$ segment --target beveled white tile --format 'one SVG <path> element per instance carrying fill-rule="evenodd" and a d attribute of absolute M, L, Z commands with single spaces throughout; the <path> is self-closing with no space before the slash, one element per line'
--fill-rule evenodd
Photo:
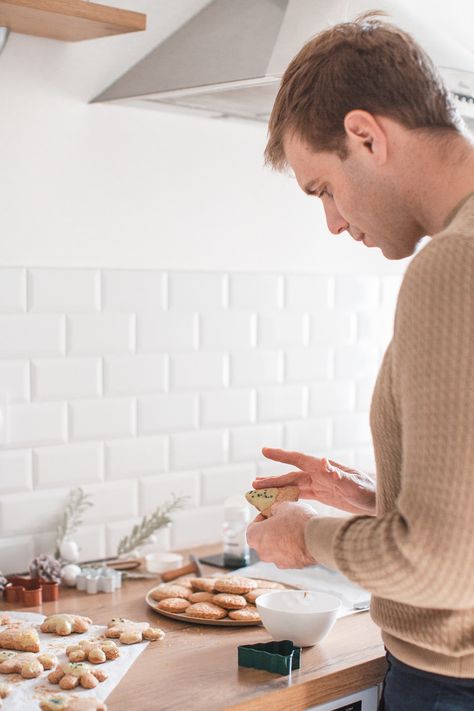
<path fill-rule="evenodd" d="M 138 476 L 157 474 L 166 470 L 168 458 L 168 451 L 167 438 L 163 436 L 155 437 L 142 437 L 105 443 L 105 462 L 107 478 L 113 479 L 120 478 L 134 478 Z"/>
<path fill-rule="evenodd" d="M 337 349 L 335 355 L 335 373 L 337 378 L 360 378 L 373 377 L 380 365 L 380 357 L 377 347 L 367 344 L 360 344 L 352 346 L 343 346 Z"/>
<path fill-rule="evenodd" d="M 283 440 L 283 426 L 280 424 L 260 424 L 258 425 L 232 428 L 230 432 L 230 452 L 232 461 L 257 461 L 262 457 L 261 450 L 263 446 L 272 447 L 281 447 Z"/>
<path fill-rule="evenodd" d="M 6 313 L 25 312 L 27 299 L 26 296 L 26 270 L 17 268 L 0 268 L 0 312 Z"/>
<path fill-rule="evenodd" d="M 286 386 L 278 386 L 258 389 L 257 394 L 257 417 L 259 421 L 272 420 L 301 419 L 306 415 L 307 391 L 305 387 L 297 385 L 288 385 Z"/>
<path fill-rule="evenodd" d="M 84 443 L 79 445 L 67 444 L 62 446 L 40 447 L 34 450 L 33 454 L 36 488 L 49 488 L 65 486 L 75 487 L 90 482 L 100 482 L 103 478 L 103 468 L 102 445 L 98 443 Z"/>
<path fill-rule="evenodd" d="M 0 538 L 0 557 L 2 573 L 6 575 L 16 573 L 22 573 L 26 571 L 34 555 L 34 538 L 30 534 L 29 536 Z"/>
<path fill-rule="evenodd" d="M 354 410 L 356 401 L 355 386 L 354 382 L 350 380 L 330 380 L 328 381 L 323 381 L 312 384 L 310 388 L 310 395 L 309 412 L 311 416 L 317 416 Z"/>
<path fill-rule="evenodd" d="M 65 330 L 64 316 L 54 315 L 38 315 L 27 314 L 23 315 L 0 315 L 0 332 L 2 336 L 0 343 L 0 357 L 31 357 L 34 353 L 35 357 L 44 356 L 55 356 L 64 354 Z"/>
<path fill-rule="evenodd" d="M 115 437 L 126 437 L 134 434 L 134 401 L 130 398 L 111 398 L 109 399 L 85 400 L 72 402 L 69 406 L 70 418 L 70 437 L 74 440 L 101 439 Z"/>
<path fill-rule="evenodd" d="M 246 424 L 252 422 L 255 417 L 255 393 L 249 389 L 240 389 L 238 390 L 227 390 L 206 392 L 201 395 L 201 422 L 202 426 L 216 426 L 230 424 Z"/>
<path fill-rule="evenodd" d="M 229 285 L 229 305 L 231 309 L 241 309 L 257 311 L 264 311 L 280 309 L 283 304 L 283 277 L 278 275 L 256 274 L 231 274 Z"/>
<path fill-rule="evenodd" d="M 300 274 L 298 275 L 289 275 L 285 277 L 286 291 L 285 308 L 313 312 L 319 309 L 327 309 L 330 305 L 331 296 L 333 288 L 333 278 L 325 275 Z"/>
<path fill-rule="evenodd" d="M 47 312 L 64 313 L 95 311 L 99 310 L 99 270 L 90 269 L 42 268 L 40 269 L 29 269 L 28 274 L 29 310 L 35 312 Z"/>
<path fill-rule="evenodd" d="M 227 447 L 225 433 L 219 430 L 203 431 L 172 434 L 170 438 L 170 464 L 172 469 L 188 469 L 203 466 L 224 464 L 227 456 Z"/>
<path fill-rule="evenodd" d="M 206 468 L 202 470 L 202 505 L 208 505 L 223 504 L 226 498 L 232 496 L 241 495 L 252 488 L 252 482 L 256 474 L 256 465 L 252 463 L 246 464 L 234 464 L 220 467 Z"/>
<path fill-rule="evenodd" d="M 260 314 L 258 320 L 258 345 L 264 347 L 273 348 L 281 346 L 303 346 L 307 341 L 307 333 L 308 327 L 306 315 L 289 311 L 277 313 Z"/>
<path fill-rule="evenodd" d="M 204 389 L 217 388 L 225 386 L 226 368 L 226 359 L 224 355 L 220 353 L 210 353 L 204 352 L 176 354 L 170 357 L 170 382 L 171 388 L 183 390 L 184 389 Z"/>
<path fill-rule="evenodd" d="M 365 275 L 361 276 L 346 275 L 336 276 L 335 303 L 337 307 L 348 309 L 374 309 L 378 307 L 380 302 L 380 279 L 376 276 Z"/>
<path fill-rule="evenodd" d="M 224 518 L 224 511 L 222 506 L 207 506 L 184 511 L 178 512 L 172 514 L 173 524 L 171 530 L 171 544 L 173 550 L 181 550 L 186 548 L 215 543 L 222 541 L 222 530 Z"/>
<path fill-rule="evenodd" d="M 0 494 L 3 494 L 15 492 L 28 491 L 32 489 L 32 474 L 31 451 L 18 449 L 0 452 Z"/>
<path fill-rule="evenodd" d="M 198 417 L 198 395 L 194 393 L 179 392 L 140 398 L 138 402 L 138 429 L 140 434 L 151 434 L 157 432 L 169 432 L 179 430 L 193 429 L 197 427 Z"/>
<path fill-rule="evenodd" d="M 198 318 L 196 313 L 184 313 L 177 310 L 161 313 L 140 314 L 137 318 L 137 350 L 142 353 L 189 351 L 196 350 L 198 337 Z"/>
<path fill-rule="evenodd" d="M 250 348 L 255 345 L 256 331 L 256 316 L 245 312 L 226 312 L 205 313 L 200 316 L 200 347 L 205 350 L 210 349 L 231 350 L 239 350 Z"/>
<path fill-rule="evenodd" d="M 372 440 L 369 422 L 369 417 L 367 413 L 353 413 L 346 415 L 337 415 L 334 419 L 334 442 L 335 446 L 340 447 L 355 445 L 361 445 L 370 444 Z"/>
<path fill-rule="evenodd" d="M 49 400 L 93 397 L 99 395 L 101 391 L 101 361 L 97 358 L 68 358 L 56 359 L 34 360 L 31 365 L 32 387 L 32 395 L 35 400 Z"/>
<path fill-rule="evenodd" d="M 25 360 L 0 360 L 0 398 L 6 398 L 9 403 L 16 402 L 24 402 L 29 399 L 30 389 L 30 376 L 28 362 Z"/>
<path fill-rule="evenodd" d="M 331 442 L 331 424 L 329 419 L 321 419 L 317 420 L 309 420 L 302 422 L 294 422 L 285 424 L 284 448 L 290 450 L 299 451 L 319 457 L 326 456 L 325 453 Z"/>
<path fill-rule="evenodd" d="M 306 382 L 324 378 L 330 377 L 332 369 L 332 353 L 330 349 L 321 347 L 289 349 L 285 350 L 285 379 L 289 382 Z"/>
<path fill-rule="evenodd" d="M 356 315 L 353 313 L 346 312 L 339 310 L 327 311 L 321 310 L 311 315 L 310 322 L 310 344 L 315 345 L 322 345 L 328 347 L 350 344 L 355 341 L 356 333 Z"/>
<path fill-rule="evenodd" d="M 103 355 L 119 353 L 126 353 L 132 351 L 134 346 L 134 317 L 129 314 L 117 314 L 77 315 L 68 317 L 67 322 L 68 344 L 68 352 L 73 355 Z"/>
<path fill-rule="evenodd" d="M 134 355 L 132 356 L 109 356 L 104 359 L 104 393 L 108 395 L 127 395 L 152 393 L 165 390 L 167 383 L 167 358 L 163 355 Z"/>
<path fill-rule="evenodd" d="M 198 471 L 190 471 L 188 472 L 173 472 L 145 478 L 140 480 L 139 485 L 139 495 L 140 513 L 143 515 L 151 514 L 158 506 L 163 506 L 171 502 L 174 496 L 179 497 L 183 497 L 183 509 L 196 507 L 199 503 L 200 493 L 200 479 Z"/>
<path fill-rule="evenodd" d="M 230 360 L 230 383 L 234 386 L 259 385 L 275 384 L 281 382 L 283 378 L 283 355 L 282 351 L 276 350 L 259 349 L 255 350 L 231 353 Z"/>
<path fill-rule="evenodd" d="M 7 444 L 13 446 L 28 446 L 61 443 L 66 440 L 66 429 L 67 417 L 66 406 L 63 402 L 53 403 L 16 404 L 8 406 Z"/>
<path fill-rule="evenodd" d="M 165 275 L 161 272 L 154 270 L 141 270 L 115 269 L 115 270 L 102 270 L 102 307 L 104 311 L 127 312 L 158 312 L 164 308 L 165 300 Z"/>
<path fill-rule="evenodd" d="M 225 301 L 225 282 L 224 275 L 219 273 L 179 272 L 171 272 L 168 276 L 168 290 L 169 308 L 172 310 L 179 309 L 190 310 L 219 309 L 224 307 Z"/>

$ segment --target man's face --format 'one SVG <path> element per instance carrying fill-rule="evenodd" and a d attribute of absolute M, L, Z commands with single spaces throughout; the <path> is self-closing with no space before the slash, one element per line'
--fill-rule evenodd
<path fill-rule="evenodd" d="M 400 259 L 412 255 L 423 232 L 408 212 L 406 200 L 402 195 L 403 179 L 396 180 L 386 167 L 382 168 L 371 158 L 370 151 L 354 150 L 342 161 L 336 153 L 316 152 L 294 134 L 284 140 L 285 154 L 299 185 L 306 193 L 321 198 L 329 231 L 336 235 L 347 232 L 356 240 L 368 247 L 379 247 L 387 259 Z"/>

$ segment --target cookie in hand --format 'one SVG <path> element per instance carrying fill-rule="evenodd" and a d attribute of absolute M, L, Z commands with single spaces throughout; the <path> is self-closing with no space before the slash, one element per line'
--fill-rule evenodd
<path fill-rule="evenodd" d="M 246 500 L 257 508 L 265 518 L 271 517 L 271 506 L 275 503 L 280 503 L 286 501 L 298 501 L 300 492 L 299 487 L 295 486 L 286 486 L 282 487 L 272 487 L 249 491 L 245 495 Z"/>

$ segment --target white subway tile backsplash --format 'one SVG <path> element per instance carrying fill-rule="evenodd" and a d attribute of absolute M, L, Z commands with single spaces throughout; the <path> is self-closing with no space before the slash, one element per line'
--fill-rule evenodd
<path fill-rule="evenodd" d="M 278 386 L 258 389 L 257 416 L 259 421 L 272 420 L 299 419 L 305 416 L 307 403 L 307 388 L 297 385 L 289 385 L 287 386 Z"/>
<path fill-rule="evenodd" d="M 163 355 L 136 355 L 132 356 L 112 356 L 104 358 L 104 395 L 122 395 L 145 394 L 165 390 L 167 385 L 167 358 Z"/>
<path fill-rule="evenodd" d="M 262 456 L 261 451 L 262 447 L 281 447 L 283 439 L 283 428 L 281 424 L 260 424 L 255 426 L 233 428 L 230 433 L 230 452 L 232 461 L 256 461 Z"/>
<path fill-rule="evenodd" d="M 254 351 L 232 353 L 230 357 L 230 382 L 232 386 L 259 385 L 264 385 L 278 383 L 282 381 L 283 373 L 283 353 L 278 350 L 271 350 L 259 349 Z"/>
<path fill-rule="evenodd" d="M 196 389 L 219 388 L 225 386 L 226 382 L 227 358 L 222 353 L 204 352 L 176 354 L 170 357 L 170 386 L 179 390 L 188 389 Z"/>
<path fill-rule="evenodd" d="M 28 450 L 13 450 L 0 452 L 0 495 L 15 492 L 28 491 L 32 489 L 32 475 L 31 452 Z M 0 571 L 2 568 L 0 563 Z"/>
<path fill-rule="evenodd" d="M 97 311 L 100 307 L 99 298 L 100 286 L 99 282 L 100 276 L 98 270 L 86 269 L 31 269 L 28 274 L 29 302 L 29 310 L 36 312 L 70 313 L 75 312 Z"/>
<path fill-rule="evenodd" d="M 30 357 L 32 353 L 37 357 L 62 355 L 64 351 L 65 329 L 64 317 L 56 315 L 26 315 L 0 315 L 0 332 L 2 336 L 0 340 L 0 357 Z"/>
<path fill-rule="evenodd" d="M 145 515 L 151 514 L 158 506 L 162 506 L 172 501 L 173 496 L 180 497 L 185 497 L 183 504 L 183 508 L 191 508 L 197 506 L 199 502 L 200 490 L 200 481 L 199 472 L 195 471 L 188 472 L 176 472 L 149 477 L 139 481 L 139 506 L 140 514 Z"/>
<path fill-rule="evenodd" d="M 286 308 L 313 312 L 320 309 L 327 309 L 331 304 L 331 299 L 333 288 L 333 281 L 332 277 L 321 275 L 291 275 L 286 277 Z"/>
<path fill-rule="evenodd" d="M 26 272 L 24 269 L 10 268 L 0 268 L 0 313 L 11 312 L 22 312 L 26 311 Z"/>
<path fill-rule="evenodd" d="M 202 471 L 202 498 L 201 505 L 207 505 L 222 504 L 227 497 L 241 495 L 252 488 L 252 482 L 256 475 L 256 465 L 252 463 L 246 464 L 234 464 L 221 467 L 207 468 Z"/>
<path fill-rule="evenodd" d="M 315 345 L 334 346 L 350 344 L 355 341 L 356 331 L 356 315 L 352 313 L 341 311 L 328 311 L 322 310 L 311 315 L 310 324 L 310 344 Z"/>
<path fill-rule="evenodd" d="M 224 511 L 222 506 L 207 506 L 175 513 L 172 514 L 171 539 L 171 545 L 173 550 L 179 550 L 222 541 L 222 534 L 224 518 Z"/>
<path fill-rule="evenodd" d="M 377 311 L 373 312 L 362 312 L 358 314 L 358 341 L 366 341 L 372 343 L 379 344 L 387 346 L 391 339 L 393 334 L 393 316 L 383 311 Z"/>
<path fill-rule="evenodd" d="M 140 523 L 142 519 L 137 517 L 106 524 L 106 556 L 116 556 L 118 551 L 118 546 L 120 542 L 125 536 L 129 536 L 134 526 Z M 152 546 L 156 546 L 156 550 L 169 550 L 171 546 L 171 535 L 170 531 L 171 525 L 158 529 L 153 535 L 157 542 Z M 140 551 L 146 552 L 147 545 L 140 547 Z"/>
<path fill-rule="evenodd" d="M 353 310 L 354 309 L 372 309 L 378 307 L 380 299 L 380 279 L 375 276 L 349 276 L 345 275 L 336 277 L 335 303 L 337 307 Z"/>
<path fill-rule="evenodd" d="M 62 403 L 36 403 L 34 404 L 18 404 L 9 406 L 8 411 L 6 443 L 10 446 L 20 446 L 43 445 L 65 442 L 67 434 L 67 418 L 66 405 Z"/>
<path fill-rule="evenodd" d="M 255 415 L 255 392 L 249 389 L 241 389 L 237 390 L 229 390 L 206 392 L 201 395 L 201 426 L 214 426 L 235 424 L 246 424 L 254 421 Z"/>
<path fill-rule="evenodd" d="M 320 419 L 301 422 L 294 422 L 285 424 L 284 445 L 285 449 L 304 452 L 308 454 L 312 454 L 320 457 L 325 455 L 325 451 L 329 446 L 331 442 L 331 423 L 329 419 Z"/>
<path fill-rule="evenodd" d="M 278 309 L 282 307 L 283 303 L 283 277 L 276 275 L 248 274 L 230 274 L 229 291 L 229 306 L 233 309 L 242 309 L 258 311 L 265 311 Z"/>
<path fill-rule="evenodd" d="M 214 430 L 210 431 L 189 432 L 178 434 L 172 434 L 170 437 L 170 461 L 172 469 L 187 469 L 195 467 L 211 465 L 216 465 L 225 463 L 227 455 L 227 440 L 224 432 L 220 430 Z"/>
<path fill-rule="evenodd" d="M 263 458 L 262 446 L 298 449 L 374 472 L 368 413 L 375 376 L 393 325 L 395 302 L 401 280 L 400 275 L 360 275 L 170 272 L 151 270 L 9 268 L 0 270 L 0 410 L 6 402 L 6 425 L 0 436 L 0 524 L 0 570 L 25 568 L 34 553 L 53 549 L 56 524 L 71 488 L 81 486 L 92 494 L 94 505 L 76 536 L 87 559 L 116 554 L 117 543 L 144 515 L 179 492 L 190 495 L 186 510 L 175 512 L 173 526 L 157 532 L 158 543 L 163 549 L 221 541 L 224 498 L 248 491 L 255 476 L 288 472 L 288 466 Z M 323 515 L 342 515 L 336 510 L 320 505 Z"/>
<path fill-rule="evenodd" d="M 68 333 L 68 352 L 73 355 L 102 355 L 131 352 L 134 347 L 134 317 L 129 314 L 122 313 L 118 314 L 76 315 L 68 317 L 67 329 Z"/>
<path fill-rule="evenodd" d="M 198 318 L 196 313 L 173 312 L 169 312 L 141 315 L 137 316 L 137 351 L 145 353 L 187 351 L 191 351 L 197 349 L 198 333 Z"/>
<path fill-rule="evenodd" d="M 166 278 L 164 274 L 153 270 L 125 270 L 103 270 L 102 275 L 102 307 L 104 311 L 123 312 L 158 312 L 165 307 Z"/>
<path fill-rule="evenodd" d="M 335 371 L 336 377 L 341 377 L 364 378 L 372 376 L 376 371 L 378 367 L 380 359 L 377 347 L 367 344 L 360 344 L 354 346 L 346 347 L 342 347 L 337 350 L 335 356 Z"/>
<path fill-rule="evenodd" d="M 360 411 L 369 411 L 375 384 L 375 377 L 369 377 L 357 381 L 356 390 L 356 408 Z"/>
<path fill-rule="evenodd" d="M 369 423 L 369 418 L 367 413 L 353 413 L 346 415 L 337 415 L 334 419 L 334 444 L 338 447 L 346 445 L 350 445 L 371 444 L 371 435 Z"/>
<path fill-rule="evenodd" d="M 138 476 L 155 474 L 165 471 L 167 467 L 168 453 L 167 438 L 162 436 L 144 437 L 110 442 L 105 443 L 105 465 L 107 478 L 111 479 L 124 478 L 134 478 Z"/>
<path fill-rule="evenodd" d="M 283 346 L 301 346 L 306 344 L 308 327 L 307 318 L 304 314 L 291 312 L 286 312 L 263 314 L 259 315 L 258 324 L 258 342 L 259 346 L 271 348 Z"/>
<path fill-rule="evenodd" d="M 56 359 L 33 360 L 31 368 L 32 395 L 35 400 L 50 400 L 94 397 L 99 395 L 101 391 L 101 361 L 97 358 L 68 358 Z"/>
<path fill-rule="evenodd" d="M 0 538 L 0 568 L 3 574 L 23 573 L 27 571 L 30 562 L 34 556 L 34 538 L 31 536 L 24 536 L 22 537 L 11 537 Z"/>
<path fill-rule="evenodd" d="M 39 447 L 33 451 L 33 455 L 35 478 L 35 487 L 40 488 L 50 488 L 64 486 L 79 486 L 85 483 L 100 481 L 103 477 L 103 468 L 102 445 L 98 443 L 84 443 L 79 445 L 67 444 L 62 446 L 46 447 Z"/>
<path fill-rule="evenodd" d="M 30 379 L 28 362 L 22 360 L 0 361 L 0 400 L 4 398 L 9 402 L 21 402 L 29 399 L 30 385 Z"/>
<path fill-rule="evenodd" d="M 311 385 L 310 390 L 309 415 L 316 416 L 341 412 L 350 411 L 354 409 L 356 400 L 354 382 L 347 380 L 334 381 L 328 380 L 326 381 L 318 382 Z"/>
<path fill-rule="evenodd" d="M 169 393 L 152 397 L 140 398 L 138 402 L 138 429 L 140 434 L 151 434 L 157 432 L 167 432 L 179 430 L 194 429 L 198 422 L 198 397 L 196 393 Z"/>
<path fill-rule="evenodd" d="M 215 273 L 177 272 L 168 274 L 168 290 L 169 308 L 173 310 L 177 309 L 194 310 L 219 309 L 224 307 L 226 298 L 225 291 L 225 279 L 223 274 Z"/>
<path fill-rule="evenodd" d="M 130 398 L 111 398 L 102 400 L 85 400 L 72 402 L 69 406 L 70 418 L 70 435 L 73 440 L 81 440 L 99 438 L 126 437 L 134 434 L 134 400 Z"/>
<path fill-rule="evenodd" d="M 39 490 L 29 493 L 13 494 L 0 497 L 0 532 L 2 536 L 8 536 L 20 534 L 30 534 L 55 530 L 60 516 L 63 511 L 69 491 L 63 488 L 44 491 Z"/>
<path fill-rule="evenodd" d="M 128 480 L 115 480 L 103 484 L 91 485 L 87 485 L 83 487 L 85 493 L 90 495 L 94 505 L 86 510 L 83 517 L 84 522 L 90 524 L 99 524 L 110 521 L 129 518 L 138 515 L 138 498 L 137 494 L 138 490 L 137 482 Z"/>
<path fill-rule="evenodd" d="M 332 353 L 330 349 L 321 347 L 314 348 L 287 349 L 285 353 L 285 379 L 289 382 L 306 382 L 318 379 L 330 377 L 332 369 Z"/>
<path fill-rule="evenodd" d="M 256 316 L 245 312 L 226 312 L 205 313 L 200 317 L 200 346 L 202 349 L 239 350 L 249 348 L 255 345 L 256 335 Z"/>

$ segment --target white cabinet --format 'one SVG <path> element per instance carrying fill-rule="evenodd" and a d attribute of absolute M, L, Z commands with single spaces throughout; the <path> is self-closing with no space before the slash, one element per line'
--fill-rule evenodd
<path fill-rule="evenodd" d="M 338 699 L 308 708 L 307 711 L 377 711 L 379 688 L 375 686 Z"/>

